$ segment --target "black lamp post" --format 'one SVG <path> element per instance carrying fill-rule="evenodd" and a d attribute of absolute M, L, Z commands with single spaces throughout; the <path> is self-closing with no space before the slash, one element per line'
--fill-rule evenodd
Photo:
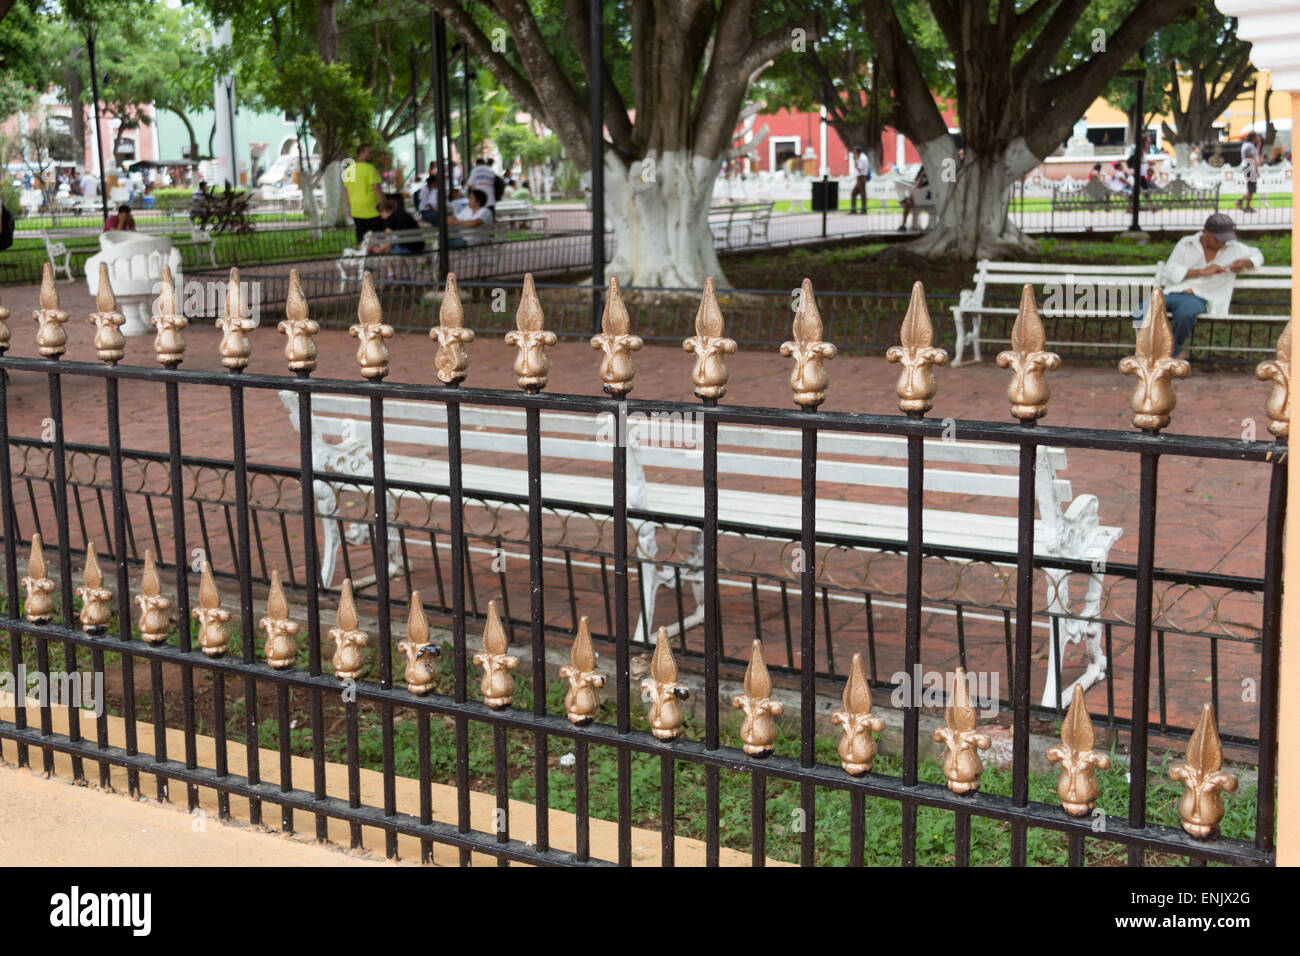
<path fill-rule="evenodd" d="M 1134 179 L 1132 195 L 1130 233 L 1140 233 L 1139 217 L 1142 186 L 1141 163 L 1143 152 L 1144 127 L 1143 120 L 1144 115 L 1145 65 L 1145 44 L 1139 51 L 1139 67 L 1136 73 L 1136 85 L 1134 115 L 1134 151 L 1132 160 Z"/>
<path fill-rule="evenodd" d="M 464 61 L 463 90 L 463 126 L 465 143 L 462 164 L 464 171 L 463 175 L 467 175 L 472 161 L 471 157 L 472 141 L 472 121 L 470 109 L 470 64 L 468 44 L 462 44 Z"/>
<path fill-rule="evenodd" d="M 605 280 L 604 236 L 603 117 L 603 10 L 600 0 L 590 0 L 590 63 L 591 169 L 592 235 L 592 301 L 591 324 L 592 332 L 600 332 L 602 293 Z"/>
<path fill-rule="evenodd" d="M 444 152 L 448 121 L 447 100 L 446 96 L 448 83 L 447 70 L 445 22 L 437 13 L 431 10 L 432 60 L 434 87 L 434 146 L 437 175 L 438 201 L 438 277 L 445 284 L 449 268 L 449 242 L 447 218 L 449 212 L 447 200 L 449 164 Z"/>
<path fill-rule="evenodd" d="M 86 30 L 86 40 L 92 90 L 93 112 L 96 150 L 99 168 L 101 209 L 103 221 L 107 222 L 108 212 L 106 177 L 99 104 L 99 79 L 96 66 L 95 51 L 95 27 L 89 26 Z"/>

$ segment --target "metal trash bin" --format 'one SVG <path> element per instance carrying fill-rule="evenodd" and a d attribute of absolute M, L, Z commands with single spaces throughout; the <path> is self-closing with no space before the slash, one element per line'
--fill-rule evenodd
<path fill-rule="evenodd" d="M 832 211 L 838 211 L 838 190 L 839 182 L 835 180 L 824 179 L 812 183 L 812 194 L 811 207 L 813 212 Z"/>

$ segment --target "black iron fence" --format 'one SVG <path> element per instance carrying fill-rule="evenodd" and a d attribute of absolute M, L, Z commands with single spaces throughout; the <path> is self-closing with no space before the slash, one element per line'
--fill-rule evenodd
<path fill-rule="evenodd" d="M 818 411 L 821 328 L 810 301 L 801 300 L 793 343 L 802 409 L 723 405 L 725 330 L 709 290 L 691 339 L 699 404 L 627 398 L 630 375 L 614 360 L 603 375 L 609 397 L 547 394 L 541 303 L 527 293 L 517 312 L 520 392 L 466 387 L 457 309 L 443 311 L 438 384 L 386 382 L 388 356 L 378 299 L 365 294 L 359 313 L 363 381 L 315 377 L 306 313 L 295 307 L 289 321 L 295 376 L 242 372 L 248 349 L 235 323 L 225 322 L 224 372 L 189 370 L 164 314 L 157 347 L 164 369 L 118 365 L 110 343 L 98 343 L 106 364 L 64 361 L 60 313 L 40 314 L 39 357 L 0 356 L 0 463 L 10 667 L 32 660 L 49 683 L 52 649 L 63 644 L 66 671 L 104 673 L 110 654 L 119 659 L 125 747 L 109 745 L 106 713 L 84 735 L 76 705 L 67 704 L 67 734 L 53 731 L 51 703 L 17 708 L 0 729 L 25 764 L 37 748 L 47 770 L 56 751 L 98 766 L 101 784 L 114 766 L 156 779 L 160 800 L 170 780 L 184 785 L 192 809 L 200 788 L 247 800 L 254 823 L 269 802 L 290 831 L 297 811 L 310 813 L 323 840 L 329 818 L 347 821 L 357 847 L 365 827 L 382 831 L 390 857 L 399 833 L 420 838 L 428 859 L 435 844 L 508 862 L 590 864 L 592 753 L 611 752 L 618 828 L 616 863 L 632 863 L 633 756 L 657 762 L 662 863 L 675 861 L 677 774 L 703 768 L 705 858 L 720 861 L 723 780 L 748 775 L 753 862 L 767 859 L 769 781 L 798 786 L 801 863 L 817 863 L 818 799 L 847 793 L 849 861 L 863 862 L 867 802 L 897 805 L 901 862 L 918 860 L 918 812 L 952 814 L 954 862 L 971 862 L 973 819 L 1007 826 L 1012 863 L 1026 863 L 1030 832 L 1059 835 L 1074 866 L 1096 845 L 1124 848 L 1132 865 L 1150 851 L 1199 862 L 1273 862 L 1281 557 L 1287 458 L 1284 440 L 1241 441 L 1168 434 L 1169 341 L 1160 307 L 1128 368 L 1150 386 L 1134 410 L 1140 431 L 1034 426 L 1041 371 L 1031 329 L 1013 370 L 1023 388 L 1017 424 L 925 418 L 934 395 L 930 321 L 914 296 L 891 359 L 902 364 L 900 416 Z M 1148 768 L 1153 731 L 1192 732 L 1178 778 L 1201 800 L 1180 805 L 1181 828 L 1153 820 L 1147 772 L 1131 772 L 1124 817 L 1097 820 L 1091 723 L 1082 704 L 1071 707 L 1062 732 L 1062 805 L 1029 797 L 1035 617 L 1079 619 L 1074 609 L 1046 613 L 1036 594 L 1044 576 L 1058 571 L 1123 580 L 1127 596 L 1090 615 L 1130 698 L 1125 715 L 1109 679 L 1105 713 L 1134 768 Z M 990 616 L 1003 628 L 1012 748 L 1009 794 L 980 791 L 982 736 L 959 669 L 936 740 L 945 742 L 942 780 L 921 779 L 923 701 L 905 695 L 899 773 L 873 769 L 875 719 L 862 685 L 889 686 L 871 600 L 897 597 L 902 671 L 918 674 L 935 604 L 954 610 L 960 665 L 966 664 L 962 617 Z M 584 416 L 668 415 L 700 424 L 702 516 L 646 512 L 629 503 L 628 444 L 620 436 L 608 444 L 612 499 L 608 508 L 542 497 L 542 413 Z M 1187 626 L 1178 636 L 1203 642 L 1215 662 L 1226 639 L 1258 649 L 1258 705 L 1248 729 L 1224 737 L 1257 750 L 1259 784 L 1247 838 L 1219 836 L 1218 788 L 1227 788 L 1216 720 L 1220 678 L 1189 706 L 1202 715 L 1195 729 L 1166 720 L 1165 638 L 1174 629 L 1165 599 L 1171 587 L 1253 596 L 1242 633 Z M 1156 567 L 1158 469 L 1170 456 L 1233 463 L 1236 469 L 1264 469 L 1266 542 L 1257 576 L 1243 577 Z M 1044 558 L 1035 551 L 1036 460 L 1047 446 L 1135 456 L 1140 485 L 1137 558 L 1133 565 Z M 954 425 L 962 441 L 1001 444 L 1019 452 L 1016 546 L 1010 554 L 932 545 L 926 541 L 926 444 Z M 819 447 L 842 435 L 887 435 L 906 441 L 905 534 L 901 540 L 842 539 L 817 531 Z M 440 408 L 447 483 L 390 478 L 387 454 L 374 454 L 364 475 L 322 464 L 315 456 L 313 398 L 361 399 L 371 449 L 404 441 L 384 410 L 399 402 Z M 719 427 L 792 430 L 799 436 L 798 533 L 719 519 Z M 698 575 L 703 638 L 678 627 L 677 652 L 703 673 L 679 676 L 662 633 L 642 689 L 651 711 L 641 719 L 632 674 L 640 532 L 648 520 L 694 540 L 655 560 L 675 574 L 674 615 L 684 625 L 682 577 Z M 462 413 L 477 407 L 523 411 L 526 450 L 518 491 L 485 496 L 464 483 Z M 456 816 L 438 820 L 424 796 L 417 812 L 396 806 L 395 713 L 414 715 L 421 794 L 433 785 L 433 736 L 454 736 Z M 592 663 L 575 640 L 570 700 L 548 701 L 547 645 L 578 630 L 577 602 L 607 605 L 594 639 L 613 648 L 612 713 L 598 709 Z M 429 692 L 426 634 L 410 622 L 405 672 L 394 658 L 394 590 L 419 591 L 449 618 L 452 679 L 446 692 Z M 281 391 L 298 419 L 298 466 L 274 467 L 247 460 L 247 392 Z M 181 393 L 199 388 L 228 398 L 232 457 L 224 461 L 182 455 Z M 162 385 L 167 451 L 123 449 L 120 384 Z M 64 441 L 63 383 L 70 378 L 104 381 L 105 442 L 84 447 Z M 553 847 L 548 828 L 553 737 L 572 749 L 576 776 L 573 849 Z M 528 842 L 511 835 L 508 734 L 530 739 L 536 827 Z M 830 591 L 864 597 L 869 663 L 837 661 L 830 623 Z M 305 655 L 272 594 L 262 624 L 278 648 L 258 655 L 254 587 L 278 578 L 305 597 Z M 1001 569 L 1001 592 L 976 598 L 933 595 L 927 562 Z M 471 738 L 490 727 L 496 811 L 491 831 L 471 826 Z M 48 435 L 10 435 L 11 382 L 36 376 L 48 382 Z M 839 549 L 886 551 L 898 567 L 864 588 L 828 581 L 823 570 Z M 736 573 L 728 533 L 797 546 L 800 560 L 777 572 Z M 818 759 L 818 682 L 845 686 L 840 767 Z M 193 605 L 195 547 L 219 579 L 237 582 L 228 651 L 211 588 Z M 380 727 L 383 805 L 363 804 L 359 779 L 361 725 Z M 786 686 L 774 688 L 765 663 L 759 589 L 785 603 L 785 649 L 769 661 Z M 746 662 L 739 747 L 727 742 L 719 699 L 730 666 Z M 513 544 L 527 555 L 527 615 L 498 566 L 481 561 Z M 753 643 L 728 638 L 727 588 L 754 594 Z M 338 592 L 318 579 L 328 522 L 339 524 L 345 586 Z M 74 601 L 73 556 L 93 543 L 111 564 L 107 591 L 88 574 Z M 305 708 L 314 780 L 292 780 L 293 709 Z M 241 683 L 246 775 L 230 773 L 227 758 L 237 727 L 225 681 Z M 153 749 L 140 745 L 135 662 L 148 662 Z M 326 790 L 326 754 L 341 731 L 349 782 L 347 798 Z M 35 548 L 20 585 L 19 546 L 36 531 L 54 553 L 55 584 Z M 174 577 L 165 595 L 148 567 L 138 586 L 130 573 L 148 549 Z M 368 636 L 353 607 L 355 583 L 374 612 L 375 661 L 365 660 Z M 260 690 L 275 691 L 275 740 L 258 738 Z M 615 360 L 630 347 L 614 307 L 604 343 Z M 703 730 L 682 724 L 687 690 L 702 691 Z M 498 574 L 503 623 L 483 602 L 483 574 Z M 261 780 L 259 741 L 281 755 L 277 783 Z M 209 766 L 196 756 L 199 724 L 213 726 L 216 759 Z M 167 755 L 168 714 L 184 728 L 184 755 Z M 338 606 L 331 673 L 322 618 Z M 566 570 L 559 615 L 545 568 Z M 473 655 L 468 621 L 485 618 L 482 652 Z M 355 489 L 351 514 L 322 505 Z M 531 705 L 513 689 L 516 663 L 531 689 Z M 1152 658 L 1158 663 L 1158 718 L 1150 701 Z M 1272 372 L 1284 383 L 1291 356 L 1283 349 Z M 586 526 L 554 536 L 576 511 Z M 799 717 L 778 725 L 783 696 Z M 1122 631 L 1128 654 L 1114 654 L 1113 632 Z M 483 669 L 479 693 L 471 692 L 471 665 Z M 575 586 L 575 564 L 598 584 Z M 428 542 L 429 560 L 414 558 L 415 542 Z M 181 627 L 166 629 L 168 600 Z"/>

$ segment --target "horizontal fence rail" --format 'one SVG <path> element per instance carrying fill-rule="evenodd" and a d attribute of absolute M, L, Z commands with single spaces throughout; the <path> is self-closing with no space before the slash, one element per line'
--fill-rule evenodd
<path fill-rule="evenodd" d="M 676 862 L 678 789 L 702 774 L 704 859 L 717 866 L 738 780 L 747 780 L 752 862 L 766 863 L 772 794 L 786 785 L 797 790 L 799 862 L 818 863 L 828 828 L 840 830 L 853 864 L 865 861 L 867 808 L 892 807 L 904 865 L 933 859 L 933 847 L 918 845 L 923 813 L 951 815 L 950 862 L 970 864 L 975 840 L 1007 844 L 1014 865 L 1029 862 L 1031 834 L 1062 839 L 1073 866 L 1097 851 L 1244 864 L 1273 863 L 1281 556 L 1289 429 L 1282 402 L 1270 402 L 1270 438 L 1246 441 L 1168 434 L 1177 364 L 1160 295 L 1121 370 L 1138 378 L 1133 432 L 1036 425 L 1047 404 L 1043 375 L 1054 367 L 1031 296 L 1024 298 L 1009 360 L 1013 422 L 928 419 L 943 361 L 918 282 L 886 357 L 900 366 L 899 415 L 820 411 L 826 385 L 823 317 L 805 281 L 782 352 L 794 361 L 794 409 L 725 405 L 726 357 L 734 349 L 712 286 L 706 287 L 689 338 L 697 403 L 631 399 L 636 328 L 613 285 L 598 336 L 604 397 L 546 393 L 552 333 L 530 276 L 506 341 L 517 348 L 518 391 L 464 386 L 471 335 L 464 302 L 450 281 L 435 325 L 437 384 L 388 382 L 390 326 L 371 276 L 364 275 L 355 326 L 361 380 L 316 377 L 315 324 L 299 284 L 286 295 L 287 376 L 247 372 L 250 321 L 239 308 L 220 317 L 222 371 L 187 370 L 174 289 L 165 284 L 156 311 L 158 368 L 121 365 L 120 315 L 103 306 L 94 316 L 101 364 L 65 360 L 65 323 L 49 272 L 34 356 L 0 355 L 0 473 L 9 664 L 58 677 L 51 651 L 63 645 L 65 675 L 116 671 L 127 745 L 109 746 L 107 717 L 66 704 L 66 733 L 53 730 L 51 700 L 16 708 L 0 729 L 21 763 L 70 754 L 75 777 L 125 767 L 133 792 L 150 776 L 161 800 L 174 780 L 195 808 L 200 789 L 246 801 L 254 824 L 273 805 L 286 831 L 306 812 L 323 840 L 330 818 L 348 822 L 352 846 L 377 829 L 394 857 L 399 833 L 456 851 L 463 866 L 477 857 L 542 864 L 632 863 L 638 788 L 657 777 L 661 863 Z M 1257 575 L 1245 577 L 1156 566 L 1158 467 L 1172 455 L 1264 470 L 1266 543 Z M 592 467 L 612 477 L 608 506 L 542 495 L 553 412 L 594 429 L 632 414 L 673 416 L 699 432 L 699 515 L 646 510 L 634 495 L 633 435 L 603 440 Z M 1140 479 L 1136 559 L 1132 564 L 1045 556 L 1035 547 L 1039 449 L 1099 449 L 1136 457 Z M 904 694 L 899 771 L 878 764 L 871 687 L 883 688 L 874 643 L 847 663 L 835 653 L 831 595 L 898 605 L 894 630 L 905 674 L 918 673 L 938 642 L 928 618 L 941 605 L 956 619 L 956 677 L 937 703 Z M 954 424 L 963 441 L 1005 447 L 1017 464 L 1015 543 L 1004 553 L 927 542 L 928 459 L 944 461 L 944 431 Z M 818 532 L 818 472 L 832 470 L 838 441 L 880 435 L 905 444 L 902 539 Z M 794 530 L 721 518 L 718 495 L 735 427 L 788 434 L 796 455 L 799 521 Z M 1031 703 L 1035 618 L 1055 634 L 1069 622 L 1086 624 L 1124 674 L 1130 707 L 1088 705 L 1082 688 L 1046 712 Z M 1249 727 L 1219 735 L 1219 669 L 1181 727 L 1166 719 L 1165 644 L 1173 635 L 1202 645 L 1213 663 L 1235 643 L 1258 653 L 1258 707 Z M 966 678 L 963 619 L 992 618 L 1009 686 L 1010 793 L 981 790 L 990 741 Z M 396 805 L 397 737 L 403 721 L 413 721 L 421 793 L 434 784 L 434 739 L 454 742 L 455 819 Z M 510 412 L 521 422 L 518 489 L 485 495 L 471 484 L 481 409 Z M 298 467 L 248 461 L 245 395 L 275 389 L 298 422 Z M 407 440 L 397 410 L 434 409 L 448 482 L 409 481 L 388 451 Z M 183 454 L 181 393 L 206 388 L 230 416 L 230 459 Z M 318 458 L 315 409 L 343 395 L 365 409 L 345 434 L 375 450 L 360 473 Z M 676 641 L 661 626 L 645 673 L 632 674 L 648 563 L 672 574 Z M 1223 791 L 1238 790 L 1220 741 L 1256 748 L 1260 781 L 1246 837 L 1221 835 Z M 1120 754 L 1096 750 L 1089 711 L 1104 713 L 1128 751 L 1127 813 L 1097 818 L 1098 769 Z M 1030 799 L 1030 719 L 1035 713 L 1062 715 L 1058 801 Z M 160 389 L 166 451 L 123 447 L 120 387 Z M 105 442 L 89 445 L 65 441 L 64 381 L 102 381 Z M 1190 794 L 1174 815 L 1148 801 L 1152 736 L 1166 730 L 1187 749 L 1168 775 Z M 1243 628 L 1180 624 L 1157 592 L 1171 586 L 1219 593 Z M 49 435 L 11 435 L 10 390 L 45 378 Z M 1041 597 L 1054 573 L 1124 582 L 1093 610 Z M 935 593 L 933 562 L 1003 570 L 997 594 Z M 592 859 L 590 782 L 612 785 L 618 833 L 612 860 Z M 879 552 L 894 569 L 850 584 L 827 577 L 838 551 Z M 527 554 L 527 599 L 511 606 L 509 581 L 490 561 L 510 546 Z M 475 780 L 491 778 L 497 810 L 491 832 L 472 827 L 469 798 Z M 523 779 L 537 816 L 530 841 L 511 834 L 510 796 Z M 573 800 L 576 842 L 557 849 L 546 821 L 559 796 Z M 922 722 L 942 715 L 932 734 L 945 753 L 938 781 L 922 779 Z M 431 603 L 450 623 L 445 684 L 423 608 Z M 727 606 L 748 589 L 755 603 L 753 636 L 738 640 Z M 1290 367 L 1289 331 L 1258 373 L 1285 389 Z M 765 646 L 761 603 L 798 602 L 773 640 Z M 383 802 L 363 804 L 358 773 L 369 759 L 382 768 Z M 321 579 L 333 528 L 342 536 L 343 582 Z M 548 649 L 568 655 L 563 699 L 549 695 Z M 738 562 L 735 537 L 775 552 L 775 566 Z M 573 756 L 574 791 L 556 790 L 555 745 Z M 327 792 L 327 754 L 347 764 L 348 795 Z M 701 634 L 683 627 L 683 579 L 698 596 Z M 312 757 L 313 781 L 293 780 L 289 758 L 299 749 Z M 732 706 L 745 719 L 734 729 L 719 698 L 744 665 Z M 819 717 L 816 693 L 829 682 L 844 707 Z M 818 756 L 819 731 L 838 734 L 838 763 Z M 262 781 L 261 749 L 279 753 L 278 783 Z M 212 727 L 216 761 L 201 766 L 196 739 Z M 183 728 L 184 754 L 167 753 L 167 724 Z M 532 768 L 511 775 L 511 756 L 526 742 Z M 598 669 L 591 640 L 613 650 L 613 669 Z M 247 772 L 229 770 L 230 746 L 245 748 Z M 138 738 L 144 710 L 153 729 L 151 749 Z M 147 670 L 148 694 L 136 695 L 137 661 Z M 292 621 L 284 592 L 306 598 Z M 1122 631 L 1129 651 L 1112 655 L 1113 633 Z M 309 713 L 295 738 L 292 713 Z M 350 512 L 330 501 L 353 494 Z M 1154 659 L 1159 703 L 1150 701 Z"/>

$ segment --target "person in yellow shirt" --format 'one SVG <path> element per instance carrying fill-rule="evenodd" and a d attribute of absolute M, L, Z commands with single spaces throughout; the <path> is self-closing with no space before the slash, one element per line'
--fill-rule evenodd
<path fill-rule="evenodd" d="M 364 145 L 358 151 L 356 161 L 345 169 L 344 184 L 350 215 L 354 222 L 357 243 L 361 242 L 367 232 L 380 230 L 382 226 L 378 206 L 383 197 L 380 174 L 371 161 L 373 153 L 371 147 Z"/>

